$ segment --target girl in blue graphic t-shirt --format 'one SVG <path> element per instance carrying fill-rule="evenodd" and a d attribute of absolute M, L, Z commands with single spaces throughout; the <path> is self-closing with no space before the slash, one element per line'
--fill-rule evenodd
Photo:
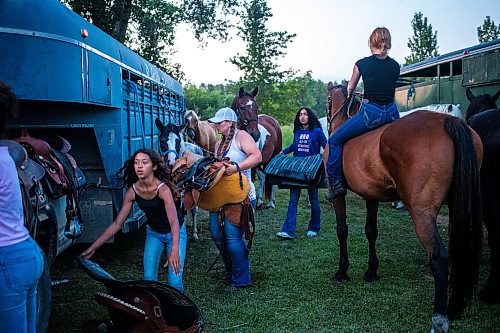
<path fill-rule="evenodd" d="M 282 150 L 281 154 L 286 154 L 293 152 L 293 157 L 301 157 L 314 155 L 320 153 L 320 149 L 325 147 L 327 141 L 317 117 L 311 109 L 307 108 L 300 108 L 296 115 L 294 123 L 294 139 L 292 144 L 288 147 Z M 290 199 L 286 218 L 281 231 L 277 233 L 277 238 L 287 239 L 291 239 L 295 237 L 295 233 L 297 212 L 297 207 L 301 191 L 300 189 L 290 189 Z M 308 193 L 311 205 L 311 218 L 308 226 L 307 237 L 315 237 L 319 231 L 320 227 L 320 209 L 318 195 L 318 188 L 309 188 Z"/>

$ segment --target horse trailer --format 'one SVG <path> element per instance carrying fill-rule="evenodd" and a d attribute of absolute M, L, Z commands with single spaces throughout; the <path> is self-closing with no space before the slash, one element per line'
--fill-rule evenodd
<path fill-rule="evenodd" d="M 402 67 L 395 97 L 396 103 L 400 112 L 432 104 L 451 104 L 458 105 L 462 110 L 466 110 L 469 104 L 466 94 L 466 88 L 471 88 L 475 94 L 494 94 L 500 87 L 500 38 L 493 41 L 483 43 L 419 62 L 414 64 Z"/>
<path fill-rule="evenodd" d="M 122 205 L 124 190 L 121 180 L 115 174 L 134 151 L 142 147 L 158 149 L 158 132 L 154 122 L 157 117 L 164 123 L 184 124 L 184 93 L 181 84 L 56 0 L 2 0 L 0 7 L 0 80 L 10 85 L 20 104 L 18 117 L 9 119 L 7 130 L 8 139 L 26 135 L 36 138 L 56 135 L 65 138 L 71 145 L 71 153 L 87 180 L 87 185 L 80 192 L 81 222 L 83 226 L 79 242 L 92 242 L 111 223 Z M 38 231 L 32 236 L 42 247 L 50 262 L 57 255 L 78 240 L 66 237 L 64 231 L 67 220 L 64 210 L 64 202 L 49 200 L 47 207 L 51 205 L 54 215 L 40 214 Z M 145 220 L 144 214 L 135 206 L 123 228 L 124 232 L 137 229 Z"/>

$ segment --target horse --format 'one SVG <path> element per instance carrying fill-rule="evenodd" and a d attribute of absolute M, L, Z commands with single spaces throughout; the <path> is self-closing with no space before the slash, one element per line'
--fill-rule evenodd
<path fill-rule="evenodd" d="M 478 293 L 478 298 L 485 303 L 500 303 L 500 208 L 498 204 L 500 201 L 500 176 L 499 172 L 500 168 L 500 108 L 497 108 L 496 102 L 500 94 L 500 90 L 493 96 L 487 94 L 475 96 L 468 87 L 465 92 L 470 103 L 466 113 L 466 119 L 470 125 L 479 135 L 483 143 L 484 151 L 484 156 L 480 173 L 481 181 L 483 220 L 488 232 L 488 243 L 490 251 L 490 272 L 485 287 Z"/>
<path fill-rule="evenodd" d="M 343 170 L 348 188 L 365 199 L 367 212 L 365 231 L 369 246 L 368 268 L 364 274 L 364 281 L 371 282 L 379 279 L 378 272 L 379 260 L 376 253 L 376 241 L 378 236 L 377 217 L 379 202 L 402 200 L 412 219 L 417 237 L 426 252 L 434 279 L 435 289 L 431 332 L 448 332 L 449 320 L 457 319 L 473 297 L 478 280 L 482 234 L 479 175 L 480 162 L 482 158 L 482 146 L 480 138 L 463 120 L 435 112 L 417 111 L 405 117 L 353 138 L 345 143 L 343 153 Z M 346 85 L 334 86 L 329 82 L 328 91 L 330 100 L 328 118 L 333 131 L 360 110 L 360 101 L 347 99 L 347 89 Z M 343 195 L 332 202 L 336 216 L 337 234 L 339 245 L 339 268 L 332 279 L 340 282 L 349 280 L 348 272 L 349 264 L 347 247 L 348 227 L 346 221 L 346 201 Z M 442 205 L 446 200 L 449 206 L 450 236 L 448 254 L 436 224 L 437 216 Z M 449 305 L 447 294 L 450 283 Z M 328 154 L 328 146 L 325 150 L 325 158 Z M 452 269 L 448 275 L 448 264 Z"/>
<path fill-rule="evenodd" d="M 158 118 L 154 120 L 159 132 L 159 142 L 160 150 L 170 168 L 174 165 L 175 162 L 186 150 L 198 155 L 203 155 L 201 148 L 194 144 L 184 141 L 182 134 L 183 127 L 185 126 L 168 123 L 170 124 L 164 125 Z M 192 235 L 191 240 L 195 242 L 198 241 L 197 219 L 198 207 L 194 206 L 191 210 L 191 212 L 193 223 Z M 182 215 L 184 216 L 187 214 L 183 208 Z"/>
<path fill-rule="evenodd" d="M 269 199 L 268 208 L 275 208 L 275 196 L 276 186 L 272 186 L 270 190 L 265 184 L 265 173 L 262 171 L 272 158 L 280 153 L 282 149 L 282 134 L 280 126 L 276 119 L 268 115 L 258 115 L 258 110 L 259 106 L 255 99 L 258 92 L 258 87 L 255 87 L 251 92 L 245 91 L 242 86 L 233 100 L 231 107 L 236 113 L 238 117 L 237 128 L 248 132 L 257 143 L 262 154 L 262 162 L 257 166 L 256 171 L 259 181 L 259 186 L 257 190 L 257 208 L 262 208 L 263 204 L 263 186 L 265 186 L 266 194 L 270 192 Z"/>
<path fill-rule="evenodd" d="M 184 130 L 187 135 L 189 141 L 195 144 L 200 147 L 203 151 L 205 156 L 213 154 L 215 148 L 216 136 L 216 132 L 212 125 L 207 121 L 200 121 L 198 116 L 195 111 L 191 110 L 185 111 L 184 119 L 186 124 Z"/>

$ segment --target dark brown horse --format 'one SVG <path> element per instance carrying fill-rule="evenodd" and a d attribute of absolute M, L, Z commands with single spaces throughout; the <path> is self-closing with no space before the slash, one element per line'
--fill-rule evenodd
<path fill-rule="evenodd" d="M 368 268 L 363 277 L 368 282 L 377 280 L 379 261 L 376 253 L 377 225 L 377 214 L 379 202 L 402 200 L 413 221 L 417 237 L 426 252 L 435 283 L 434 305 L 432 321 L 433 332 L 448 332 L 448 314 L 451 319 L 458 318 L 473 296 L 478 277 L 482 234 L 479 182 L 479 169 L 482 156 L 482 145 L 479 136 L 460 119 L 435 112 L 419 111 L 350 140 L 343 147 L 343 170 L 348 187 L 366 200 L 367 214 L 365 232 L 369 245 Z M 332 132 L 360 109 L 359 102 L 349 103 L 346 86 L 334 86 L 330 83 L 328 88 L 330 105 L 328 117 Z M 349 279 L 347 272 L 349 265 L 347 246 L 348 228 L 346 221 L 346 206 L 345 197 L 340 197 L 333 202 L 336 215 L 340 254 L 339 268 L 334 277 L 338 281 L 345 281 Z M 446 200 L 449 206 L 450 236 L 448 253 L 436 225 L 437 216 L 442 205 Z M 448 278 L 448 261 L 450 265 L 450 300 L 447 306 Z"/>
<path fill-rule="evenodd" d="M 263 204 L 263 190 L 265 182 L 265 175 L 263 171 L 265 167 L 273 157 L 280 153 L 282 149 L 282 134 L 280 126 L 276 119 L 268 115 L 258 115 L 258 110 L 259 106 L 255 99 L 259 89 L 256 87 L 250 92 L 245 91 L 242 86 L 234 99 L 231 107 L 236 113 L 238 117 L 238 128 L 247 131 L 254 139 L 262 154 L 262 161 L 256 169 L 257 175 L 259 178 L 259 186 L 257 190 L 257 208 L 261 208 Z M 275 208 L 275 186 L 271 189 L 266 187 L 266 192 L 269 196 L 269 202 L 268 207 Z"/>
<path fill-rule="evenodd" d="M 466 113 L 466 119 L 470 125 L 478 134 L 481 138 L 483 144 L 484 154 L 481 170 L 481 185 L 483 220 L 488 232 L 488 243 L 490 250 L 490 271 L 485 287 L 479 292 L 478 296 L 480 300 L 486 303 L 500 303 L 500 297 L 500 187 L 500 108 L 497 108 L 496 102 L 500 95 L 500 90 L 493 96 L 486 94 L 475 96 L 469 88 L 465 92 L 470 103 Z"/>

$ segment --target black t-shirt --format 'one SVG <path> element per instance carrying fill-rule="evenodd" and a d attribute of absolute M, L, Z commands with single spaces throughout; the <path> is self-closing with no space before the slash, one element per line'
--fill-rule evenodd
<path fill-rule="evenodd" d="M 153 231 L 163 234 L 169 233 L 171 230 L 165 207 L 164 202 L 159 196 L 158 194 L 153 198 L 148 200 L 140 197 L 133 187 L 135 194 L 135 200 L 140 208 L 145 214 L 147 219 L 147 223 Z M 182 216 L 178 207 L 177 208 L 177 214 L 180 226 L 182 226 L 183 222 Z"/>
<path fill-rule="evenodd" d="M 385 59 L 380 59 L 375 55 L 374 55 L 358 60 L 356 63 L 364 83 L 364 98 L 379 105 L 387 105 L 393 102 L 395 93 L 396 83 L 400 73 L 400 66 L 395 60 L 387 56 Z"/>

